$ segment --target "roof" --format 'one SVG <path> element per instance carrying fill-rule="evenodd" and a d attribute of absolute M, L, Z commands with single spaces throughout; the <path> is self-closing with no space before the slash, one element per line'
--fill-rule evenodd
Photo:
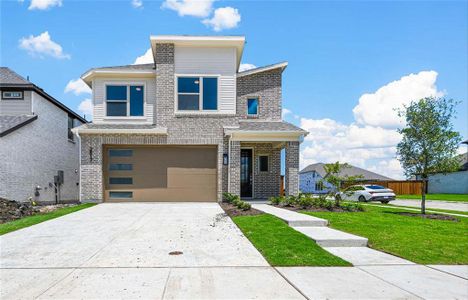
<path fill-rule="evenodd" d="M 87 83 L 91 88 L 91 82 L 94 75 L 99 74 L 113 75 L 114 74 L 118 76 L 123 74 L 132 75 L 132 74 L 137 75 L 146 75 L 153 76 L 156 72 L 154 62 L 149 64 L 137 64 L 129 65 L 113 66 L 99 67 L 90 69 L 80 76 L 86 84 Z"/>
<path fill-rule="evenodd" d="M 150 38 L 153 54 L 153 56 L 156 50 L 155 45 L 159 43 L 172 43 L 176 46 L 193 46 L 216 47 L 236 47 L 237 68 L 239 67 L 245 43 L 245 36 L 207 36 L 185 35 L 151 35 Z"/>
<path fill-rule="evenodd" d="M 466 140 L 461 143 L 463 144 L 468 144 L 468 140 Z"/>
<path fill-rule="evenodd" d="M 162 127 L 157 127 L 156 125 L 152 124 L 103 124 L 87 123 L 73 129 L 73 131 L 79 134 L 119 134 L 117 133 L 126 134 L 167 134 L 167 129 Z"/>
<path fill-rule="evenodd" d="M 350 168 L 343 168 L 339 175 L 342 176 L 353 176 L 362 175 L 364 180 L 393 180 L 393 179 L 373 172 L 354 166 L 350 165 Z M 308 166 L 299 172 L 301 174 L 314 171 L 318 173 L 323 178 L 326 174 L 324 169 L 325 163 L 316 163 Z"/>
<path fill-rule="evenodd" d="M 85 124 L 87 122 L 84 118 L 53 97 L 37 86 L 33 83 L 25 79 L 11 69 L 7 67 L 0 67 L 0 88 L 16 88 L 24 90 L 30 90 L 34 91 L 61 109 L 70 114 Z"/>
<path fill-rule="evenodd" d="M 24 115 L 12 116 L 2 115 L 4 116 L 0 116 L 0 137 L 2 137 L 30 123 L 38 118 L 38 116 L 36 115 Z"/>
<path fill-rule="evenodd" d="M 293 132 L 299 132 L 305 134 L 308 132 L 290 123 L 283 121 L 240 121 L 238 131 L 270 131 Z"/>
<path fill-rule="evenodd" d="M 240 77 L 254 74 L 268 71 L 276 69 L 281 68 L 281 71 L 284 71 L 288 64 L 288 62 L 281 62 L 279 63 L 273 64 L 256 68 L 240 72 L 237 73 L 237 77 Z"/>
<path fill-rule="evenodd" d="M 457 157 L 459 161 L 459 170 L 462 171 L 467 171 L 468 169 L 468 152 L 461 154 L 457 156 Z"/>

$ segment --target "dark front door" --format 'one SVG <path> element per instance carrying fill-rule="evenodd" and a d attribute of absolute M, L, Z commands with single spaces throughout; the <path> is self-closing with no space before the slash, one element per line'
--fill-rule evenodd
<path fill-rule="evenodd" d="M 241 197 L 250 198 L 252 197 L 252 179 L 253 181 L 252 174 L 252 167 L 253 163 L 252 158 L 252 149 L 241 149 L 241 168 L 240 172 L 241 178 Z"/>

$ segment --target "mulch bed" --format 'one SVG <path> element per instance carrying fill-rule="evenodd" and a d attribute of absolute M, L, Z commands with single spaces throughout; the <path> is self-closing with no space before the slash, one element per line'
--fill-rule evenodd
<path fill-rule="evenodd" d="M 278 208 L 281 208 L 289 210 L 296 212 L 300 211 L 313 212 L 350 212 L 349 210 L 345 210 L 341 208 L 339 208 L 333 207 L 332 209 L 318 208 L 311 207 L 309 208 L 305 208 L 293 206 L 286 206 L 269 204 L 271 205 Z"/>
<path fill-rule="evenodd" d="M 231 204 L 222 202 L 224 203 L 220 203 L 220 205 L 225 212 L 229 217 L 244 216 L 251 216 L 263 214 L 265 213 L 261 211 L 253 208 L 252 208 L 248 210 L 242 210 Z"/>
<path fill-rule="evenodd" d="M 77 204 L 65 204 L 43 205 L 37 205 L 33 206 L 30 202 L 21 202 L 0 198 L 0 224 L 23 218 L 29 216 L 51 212 L 64 207 L 73 206 Z"/>
<path fill-rule="evenodd" d="M 424 218 L 428 219 L 443 220 L 458 222 L 460 220 L 459 219 L 449 215 L 435 214 L 423 214 L 419 213 L 401 212 L 391 212 L 391 213 L 405 216 L 416 217 Z"/>

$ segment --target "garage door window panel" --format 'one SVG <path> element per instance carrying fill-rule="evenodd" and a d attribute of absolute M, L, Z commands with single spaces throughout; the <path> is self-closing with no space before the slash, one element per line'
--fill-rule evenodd
<path fill-rule="evenodd" d="M 109 170 L 112 171 L 129 171 L 133 170 L 133 164 L 117 163 L 111 163 L 109 167 Z"/>
<path fill-rule="evenodd" d="M 133 198 L 133 192 L 129 191 L 111 191 L 109 192 L 109 196 L 110 198 L 123 199 L 129 199 Z"/>
<path fill-rule="evenodd" d="M 109 152 L 109 156 L 112 157 L 129 157 L 133 156 L 133 150 L 129 149 L 110 149 Z"/>

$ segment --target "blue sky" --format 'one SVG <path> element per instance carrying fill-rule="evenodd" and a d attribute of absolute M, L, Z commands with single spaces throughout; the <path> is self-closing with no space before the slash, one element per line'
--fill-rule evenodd
<path fill-rule="evenodd" d="M 391 2 L 375 1 L 318 2 L 314 1 L 200 1 L 194 3 L 172 0 L 165 4 L 161 1 L 129 0 L 115 1 L 17 0 L 1 2 L 1 65 L 10 67 L 35 83 L 76 111 L 80 103 L 91 96 L 86 93 L 65 92 L 66 85 L 92 67 L 130 64 L 149 49 L 149 34 L 208 34 L 245 35 L 247 40 L 242 62 L 260 66 L 286 60 L 290 63 L 284 74 L 283 105 L 286 110 L 283 118 L 312 131 L 302 146 L 301 164 L 342 160 L 394 177 L 401 177 L 401 171 L 395 159 L 395 145 L 400 137 L 394 131 L 399 126 L 391 106 L 409 102 L 410 98 L 436 94 L 459 100 L 458 117 L 454 122 L 455 128 L 468 138 L 468 88 L 467 61 L 468 45 L 467 2 L 431 1 L 395 1 Z M 39 41 L 33 39 L 46 32 L 48 36 Z"/>

